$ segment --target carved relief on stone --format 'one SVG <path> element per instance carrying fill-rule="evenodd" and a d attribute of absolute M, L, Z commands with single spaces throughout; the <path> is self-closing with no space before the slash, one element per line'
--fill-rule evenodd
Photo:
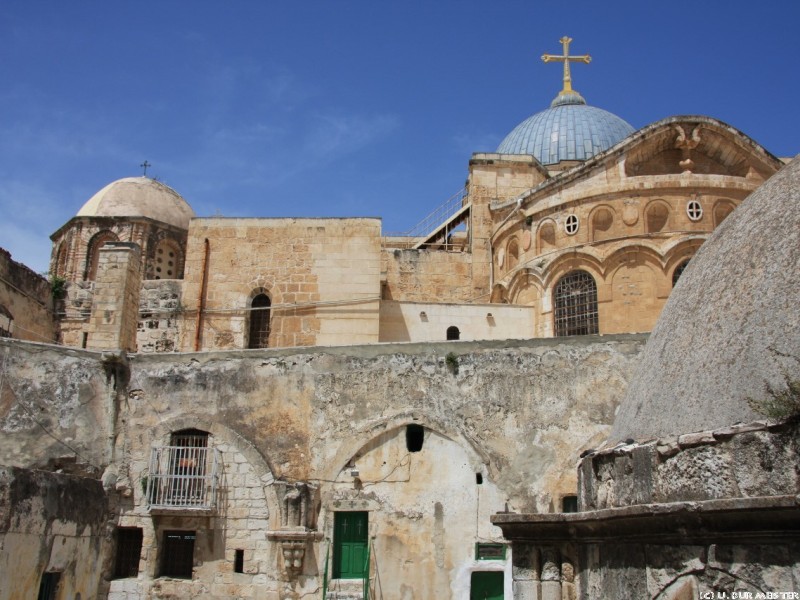
<path fill-rule="evenodd" d="M 626 200 L 624 203 L 624 207 L 622 213 L 622 221 L 628 226 L 633 226 L 638 222 L 639 218 L 638 202 L 631 200 Z"/>
<path fill-rule="evenodd" d="M 302 572 L 303 563 L 305 552 L 305 542 L 301 541 L 294 541 L 284 540 L 280 542 L 284 565 L 285 570 L 290 577 L 295 577 Z"/>
<path fill-rule="evenodd" d="M 281 529 L 301 529 L 308 530 L 315 529 L 316 521 L 316 494 L 317 486 L 306 482 L 297 482 L 293 483 L 283 482 L 275 482 L 281 506 Z"/>
<path fill-rule="evenodd" d="M 695 127 L 688 136 L 685 129 L 679 125 L 675 125 L 675 129 L 678 133 L 675 142 L 675 147 L 681 150 L 682 160 L 679 161 L 679 165 L 683 170 L 683 174 L 692 173 L 694 166 L 694 161 L 690 158 L 691 151 L 695 149 L 701 140 L 700 135 L 700 127 Z"/>

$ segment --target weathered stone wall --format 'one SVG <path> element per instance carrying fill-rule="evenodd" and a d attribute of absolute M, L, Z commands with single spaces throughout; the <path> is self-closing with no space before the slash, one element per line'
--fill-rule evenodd
<path fill-rule="evenodd" d="M 182 300 L 183 281 L 162 279 L 160 280 L 143 280 L 139 298 L 139 310 L 137 332 L 137 344 L 138 352 L 149 353 L 177 352 L 182 346 L 182 337 L 186 326 L 184 322 L 185 317 Z"/>
<path fill-rule="evenodd" d="M 57 327 L 53 312 L 50 283 L 45 279 L 24 265 L 13 260 L 10 253 L 0 247 L 0 336 L 11 337 L 18 339 L 42 342 L 55 342 Z"/>
<path fill-rule="evenodd" d="M 110 460 L 109 438 L 112 428 L 109 417 L 114 411 L 114 377 L 107 376 L 100 353 L 39 344 L 22 344 L 0 338 L 0 455 L 6 465 L 99 475 Z"/>
<path fill-rule="evenodd" d="M 59 474 L 0 466 L 0 600 L 13 600 L 38 597 L 41 577 L 47 572 L 59 572 L 58 597 L 91 599 L 101 597 L 111 535 L 106 526 L 109 518 L 109 505 L 100 481 Z"/>
<path fill-rule="evenodd" d="M 128 367 L 91 353 L 5 341 L 0 453 L 24 465 L 66 452 L 53 436 L 66 442 L 99 467 L 118 473 L 117 488 L 123 496 L 119 524 L 144 529 L 140 577 L 111 583 L 113 593 L 187 597 L 202 589 L 214 597 L 264 593 L 266 598 L 293 597 L 318 591 L 335 512 L 343 510 L 368 510 L 375 562 L 380 569 L 383 598 L 458 597 L 468 589 L 471 571 L 485 570 L 487 561 L 475 561 L 474 542 L 503 541 L 488 515 L 505 510 L 552 512 L 577 489 L 574 464 L 581 449 L 598 446 L 605 437 L 645 340 L 641 335 L 545 340 L 370 345 L 366 346 L 131 356 Z M 148 511 L 142 483 L 148 474 L 151 447 L 168 445 L 171 433 L 190 427 L 209 432 L 209 447 L 221 452 L 219 502 L 215 513 L 203 518 L 179 512 L 154 516 Z M 305 555 L 299 576 L 290 575 L 281 553 L 286 510 L 280 486 L 304 481 L 315 489 L 302 540 Z M 163 531 L 171 528 L 197 531 L 194 576 L 190 581 L 158 577 Z M 408 425 L 423 426 L 425 438 L 420 452 L 409 452 L 405 436 Z M 245 573 L 233 573 L 232 560 L 236 549 L 244 550 Z M 48 437 L 21 404 L 47 418 Z M 510 559 L 491 565 L 510 573 Z M 113 457 L 106 445 L 115 440 Z M 87 425 L 74 426 L 80 416 Z"/>

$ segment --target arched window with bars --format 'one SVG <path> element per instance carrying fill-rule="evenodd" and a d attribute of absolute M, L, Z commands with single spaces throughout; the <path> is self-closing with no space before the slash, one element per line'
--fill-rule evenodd
<path fill-rule="evenodd" d="M 248 348 L 252 349 L 268 347 L 270 331 L 271 300 L 266 294 L 261 293 L 254 297 L 251 303 L 248 343 Z"/>
<path fill-rule="evenodd" d="M 560 336 L 585 335 L 599 333 L 599 325 L 597 299 L 597 287 L 594 279 L 588 272 L 577 270 L 569 273 L 560 279 L 554 288 L 553 295 L 555 335 Z"/>

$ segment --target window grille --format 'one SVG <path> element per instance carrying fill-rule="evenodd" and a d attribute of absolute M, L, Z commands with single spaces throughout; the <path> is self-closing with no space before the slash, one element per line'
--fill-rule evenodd
<path fill-rule="evenodd" d="M 571 214 L 566 217 L 565 226 L 565 230 L 568 235 L 573 235 L 578 232 L 579 226 L 579 220 L 577 216 L 573 214 Z"/>
<path fill-rule="evenodd" d="M 556 285 L 553 294 L 555 310 L 555 336 L 562 336 L 595 334 L 599 332 L 599 326 L 597 300 L 597 290 L 595 282 L 591 275 L 583 271 L 573 271 L 560 279 Z"/>
<path fill-rule="evenodd" d="M 450 341 L 453 340 L 460 340 L 460 330 L 455 326 L 449 326 L 446 331 L 446 340 Z"/>
<path fill-rule="evenodd" d="M 208 433 L 196 430 L 186 430 L 172 435 L 170 446 L 153 448 L 150 461 L 147 494 L 149 508 L 172 509 L 209 510 L 215 508 L 219 464 L 220 464 L 219 450 L 208 448 Z"/>
<path fill-rule="evenodd" d="M 703 214 L 703 210 L 702 206 L 698 200 L 692 200 L 687 203 L 686 210 L 688 216 L 691 221 L 698 221 L 702 218 Z"/>
<path fill-rule="evenodd" d="M 265 348 L 269 346 L 270 324 L 270 310 L 271 302 L 269 297 L 265 294 L 258 294 L 252 301 L 251 305 L 248 348 L 252 349 L 259 348 Z"/>
<path fill-rule="evenodd" d="M 138 575 L 143 536 L 143 529 L 136 527 L 117 528 L 117 548 L 114 572 L 114 578 L 122 578 L 135 577 Z"/>

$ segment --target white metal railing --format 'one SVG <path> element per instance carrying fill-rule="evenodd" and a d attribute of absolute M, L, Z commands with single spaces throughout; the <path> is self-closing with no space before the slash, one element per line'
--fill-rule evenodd
<path fill-rule="evenodd" d="M 148 476 L 146 497 L 149 509 L 168 509 L 209 510 L 215 508 L 220 459 L 219 452 L 216 448 L 184 446 L 165 446 L 152 449 Z"/>
<path fill-rule="evenodd" d="M 431 234 L 436 228 L 447 220 L 463 206 L 467 201 L 467 189 L 463 188 L 456 193 L 435 209 L 421 221 L 409 230 L 405 232 L 387 232 L 383 234 L 384 238 L 388 237 L 407 238 L 417 238 Z"/>

